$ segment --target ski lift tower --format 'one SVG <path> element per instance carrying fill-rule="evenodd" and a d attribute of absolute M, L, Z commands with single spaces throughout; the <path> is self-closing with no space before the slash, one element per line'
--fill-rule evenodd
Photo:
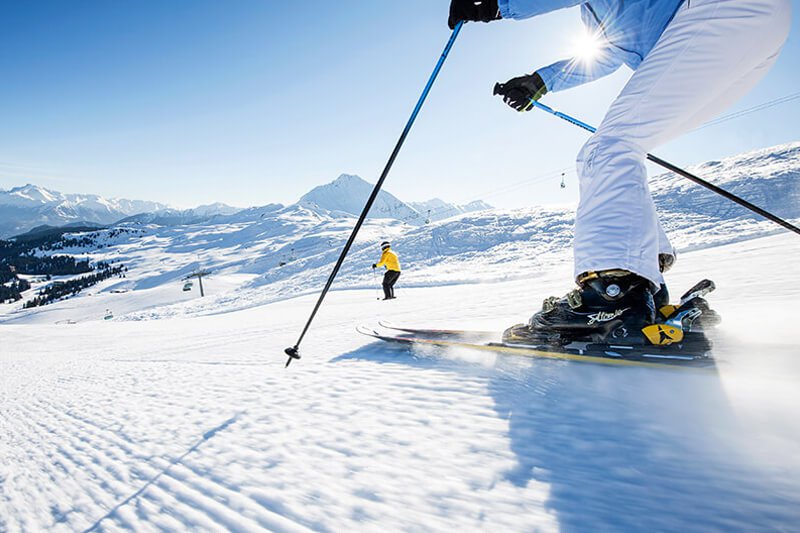
<path fill-rule="evenodd" d="M 203 269 L 200 269 L 195 272 L 189 275 L 184 278 L 186 280 L 193 278 L 197 278 L 199 285 L 201 297 L 204 297 L 204 292 L 202 280 L 204 276 L 205 278 L 211 274 L 211 271 Z"/>

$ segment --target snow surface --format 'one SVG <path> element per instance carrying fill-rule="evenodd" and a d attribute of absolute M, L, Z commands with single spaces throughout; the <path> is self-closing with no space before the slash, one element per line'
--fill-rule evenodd
<path fill-rule="evenodd" d="M 301 205 L 252 208 L 189 226 L 162 227 L 143 223 L 89 233 L 94 245 L 57 251 L 96 261 L 120 261 L 129 268 L 126 278 L 111 278 L 71 298 L 36 309 L 21 310 L 21 302 L 0 306 L 0 531 L 72 530 L 271 530 L 275 531 L 616 530 L 794 530 L 800 521 L 800 393 L 800 351 L 793 333 L 793 311 L 800 295 L 793 266 L 800 262 L 798 238 L 668 175 L 650 181 L 659 211 L 681 253 L 667 280 L 676 296 L 701 278 L 712 277 L 719 289 L 708 298 L 724 319 L 716 338 L 717 374 L 599 366 L 512 358 L 460 350 L 404 350 L 356 335 L 354 326 L 383 319 L 402 324 L 499 330 L 528 318 L 544 297 L 570 290 L 573 211 L 567 208 L 488 209 L 422 225 L 395 219 L 368 218 L 302 346 L 303 359 L 285 370 L 283 349 L 294 343 L 355 220 L 351 215 Z M 800 142 L 706 164 L 695 170 L 798 223 Z M 396 301 L 377 301 L 379 277 L 369 267 L 379 256 L 378 242 L 391 239 L 404 267 Z M 197 286 L 182 292 L 183 278 L 200 268 L 210 270 L 202 299 Z M 47 281 L 33 277 L 27 300 Z"/>
<path fill-rule="evenodd" d="M 499 329 L 526 318 L 548 294 L 566 291 L 570 267 L 567 261 L 518 281 L 406 288 L 400 283 L 397 301 L 379 302 L 371 289 L 332 291 L 302 346 L 303 358 L 285 370 L 283 349 L 294 342 L 316 298 L 311 295 L 209 316 L 192 316 L 191 308 L 175 319 L 91 321 L 79 305 L 59 312 L 78 324 L 37 323 L 36 318 L 0 326 L 0 530 L 270 530 L 274 531 L 495 530 L 790 531 L 800 522 L 800 422 L 797 386 L 800 368 L 791 312 L 800 295 L 791 267 L 800 260 L 797 235 L 781 234 L 683 254 L 668 280 L 675 291 L 707 275 L 720 287 L 709 299 L 725 318 L 717 339 L 718 374 L 612 367 L 510 358 L 460 350 L 403 350 L 356 335 L 353 326 L 386 318 L 398 323 Z"/>

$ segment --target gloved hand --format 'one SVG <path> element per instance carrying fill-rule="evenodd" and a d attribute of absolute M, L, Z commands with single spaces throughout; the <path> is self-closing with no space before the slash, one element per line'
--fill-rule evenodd
<path fill-rule="evenodd" d="M 677 253 L 670 254 L 668 253 L 659 253 L 658 257 L 659 263 L 659 269 L 661 273 L 665 273 L 671 269 L 677 259 Z"/>
<path fill-rule="evenodd" d="M 376 269 L 377 268 L 377 264 L 373 264 L 372 267 L 372 269 Z"/>
<path fill-rule="evenodd" d="M 451 0 L 448 25 L 451 30 L 461 21 L 476 21 L 488 22 L 502 18 L 499 12 L 497 0 Z"/>
<path fill-rule="evenodd" d="M 533 74 L 513 78 L 504 84 L 496 83 L 494 89 L 493 95 L 502 95 L 505 103 L 518 111 L 528 111 L 533 107 L 531 100 L 537 101 L 547 93 L 547 89 L 542 79 L 535 71 Z"/>

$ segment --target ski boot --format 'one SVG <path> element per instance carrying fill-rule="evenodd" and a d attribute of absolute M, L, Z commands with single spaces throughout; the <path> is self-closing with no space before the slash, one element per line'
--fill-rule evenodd
<path fill-rule="evenodd" d="M 543 344 L 562 346 L 573 342 L 643 344 L 649 342 L 642 329 L 655 324 L 656 312 L 653 298 L 654 288 L 648 280 L 625 270 L 609 270 L 585 273 L 578 278 L 578 287 L 562 298 L 550 297 L 543 302 L 542 310 L 534 315 L 528 324 L 521 324 L 510 328 L 503 334 L 503 342 L 509 344 Z"/>

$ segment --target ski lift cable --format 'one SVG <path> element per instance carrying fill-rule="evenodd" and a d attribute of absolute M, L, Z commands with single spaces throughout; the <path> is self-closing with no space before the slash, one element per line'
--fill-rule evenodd
<path fill-rule="evenodd" d="M 797 92 L 774 99 L 740 111 L 724 115 L 699 126 L 692 131 L 698 131 L 713 126 L 760 111 L 785 103 L 800 99 L 800 92 Z"/>
<path fill-rule="evenodd" d="M 495 188 L 482 194 L 457 202 L 463 204 L 494 197 L 523 187 L 528 186 L 534 183 L 543 182 L 566 172 L 571 169 L 566 167 L 561 169 L 551 171 L 541 174 L 513 183 L 501 188 Z M 451 208 L 447 205 L 436 209 L 429 210 L 431 215 L 448 212 Z M 417 213 L 398 219 L 405 222 L 418 219 L 422 216 L 421 213 Z"/>
<path fill-rule="evenodd" d="M 463 201 L 467 203 L 474 201 L 495 197 L 533 184 L 546 181 L 558 176 L 559 173 L 567 170 L 558 170 L 547 173 L 520 181 L 505 187 L 492 189 L 492 192 L 491 192 Z"/>

